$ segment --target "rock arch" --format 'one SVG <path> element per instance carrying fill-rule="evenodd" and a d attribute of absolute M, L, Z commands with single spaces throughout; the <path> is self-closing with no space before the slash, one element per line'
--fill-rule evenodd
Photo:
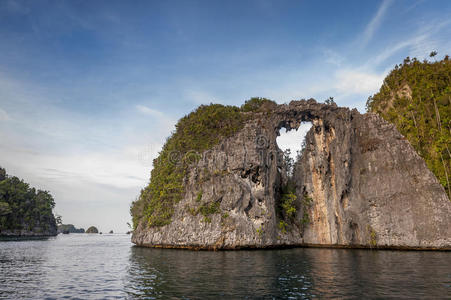
<path fill-rule="evenodd" d="M 374 114 L 361 114 L 356 110 L 318 103 L 312 99 L 276 106 L 269 112 L 259 112 L 233 137 L 226 139 L 209 151 L 209 155 L 191 167 L 185 178 L 186 194 L 176 206 L 172 223 L 160 228 L 137 227 L 131 240 L 138 245 L 156 247 L 177 247 L 219 249 L 257 248 L 305 245 L 314 245 L 338 247 L 364 247 L 426 249 L 451 249 L 451 203 L 448 199 L 443 188 L 408 142 L 393 126 Z M 296 211 L 291 220 L 282 220 L 279 212 L 282 187 L 287 181 L 282 156 L 276 142 L 278 130 L 283 127 L 290 129 L 298 128 L 301 122 L 312 122 L 312 127 L 306 137 L 306 148 L 294 169 L 295 194 L 297 198 L 292 204 Z"/>

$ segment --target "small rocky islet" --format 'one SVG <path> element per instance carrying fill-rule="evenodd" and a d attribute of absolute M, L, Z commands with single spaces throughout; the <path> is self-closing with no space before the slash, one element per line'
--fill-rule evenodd
<path fill-rule="evenodd" d="M 95 234 L 99 233 L 98 229 L 94 226 L 90 226 L 86 231 L 86 233 L 91 234 Z"/>

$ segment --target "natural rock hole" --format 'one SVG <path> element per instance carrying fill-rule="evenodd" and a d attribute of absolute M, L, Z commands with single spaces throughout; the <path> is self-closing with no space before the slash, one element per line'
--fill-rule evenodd
<path fill-rule="evenodd" d="M 279 131 L 280 135 L 276 138 L 276 142 L 278 146 L 284 153 L 288 155 L 292 163 L 296 162 L 298 160 L 298 156 L 302 153 L 302 151 L 305 147 L 305 138 L 307 133 L 312 127 L 312 122 L 302 122 L 298 128 L 293 130 L 287 129 L 283 126 Z"/>

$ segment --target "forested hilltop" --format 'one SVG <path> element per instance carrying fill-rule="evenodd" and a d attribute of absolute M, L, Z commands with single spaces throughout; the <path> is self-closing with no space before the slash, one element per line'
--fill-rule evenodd
<path fill-rule="evenodd" d="M 19 178 L 14 176 L 7 175 L 5 169 L 0 168 L 0 236 L 40 236 L 57 235 L 57 230 L 56 221 L 52 211 L 55 205 L 52 195 L 47 191 L 37 190 Z"/>
<path fill-rule="evenodd" d="M 254 112 L 267 113 L 277 105 L 269 99 L 255 97 L 246 101 L 241 107 L 231 106 L 226 106 L 219 104 L 201 105 L 195 110 L 178 121 L 175 132 L 168 138 L 159 155 L 153 162 L 150 181 L 147 187 L 142 190 L 138 199 L 132 203 L 130 212 L 133 218 L 133 228 L 136 228 L 140 220 L 144 218 L 149 226 L 163 226 L 171 223 L 174 205 L 181 200 L 184 190 L 184 179 L 188 165 L 198 159 L 198 155 L 204 151 L 210 149 L 221 141 L 221 139 L 229 137 L 244 127 L 246 121 L 252 118 Z M 216 211 L 215 205 L 201 208 L 199 212 L 207 217 L 207 216 Z"/>
<path fill-rule="evenodd" d="M 451 156 L 450 152 L 451 142 L 451 61 L 447 54 L 442 60 L 433 62 L 425 60 L 421 62 L 415 58 L 411 59 L 407 57 L 402 64 L 396 66 L 385 79 L 383 84 L 378 93 L 368 98 L 367 105 L 367 110 L 378 114 L 388 121 L 396 125 L 397 129 L 407 138 L 419 154 L 426 162 L 429 168 L 436 176 L 445 189 L 449 198 L 451 199 Z M 432 52 L 430 56 L 433 57 L 438 53 Z"/>

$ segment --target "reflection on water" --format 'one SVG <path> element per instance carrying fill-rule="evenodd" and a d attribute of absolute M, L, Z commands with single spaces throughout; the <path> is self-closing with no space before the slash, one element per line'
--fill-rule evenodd
<path fill-rule="evenodd" d="M 193 298 L 203 298 L 216 295 L 228 296 L 235 298 L 294 298 L 337 297 L 341 298 L 358 297 L 411 297 L 442 298 L 451 296 L 451 252 L 417 252 L 329 249 L 313 249 L 309 248 L 261 251 L 217 252 L 196 252 L 181 250 L 149 249 L 133 247 L 130 256 L 130 271 L 127 290 L 130 295 L 159 297 L 166 296 Z"/>
<path fill-rule="evenodd" d="M 0 298 L 68 298 L 91 299 L 118 298 L 182 298 L 191 299 L 223 297 L 232 298 L 290 298 L 294 299 L 335 297 L 342 298 L 374 297 L 379 298 L 398 297 L 423 298 L 445 298 L 451 296 L 451 252 L 416 252 L 302 248 L 298 249 L 211 252 L 162 249 L 134 248 L 126 235 L 101 235 L 71 234 L 44 241 L 0 242 Z"/>
<path fill-rule="evenodd" d="M 139 286 L 140 290 L 132 291 L 133 295 L 149 295 L 153 296 L 168 295 L 179 297 L 189 297 L 194 296 L 202 298 L 215 295 L 241 297 L 250 296 L 260 298 L 271 295 L 303 297 L 311 294 L 312 280 L 308 260 L 296 258 L 292 255 L 281 255 L 282 251 L 251 251 L 229 252 L 197 252 L 178 250 L 136 248 L 132 249 L 130 265 L 130 279 L 129 283 L 131 287 Z"/>

